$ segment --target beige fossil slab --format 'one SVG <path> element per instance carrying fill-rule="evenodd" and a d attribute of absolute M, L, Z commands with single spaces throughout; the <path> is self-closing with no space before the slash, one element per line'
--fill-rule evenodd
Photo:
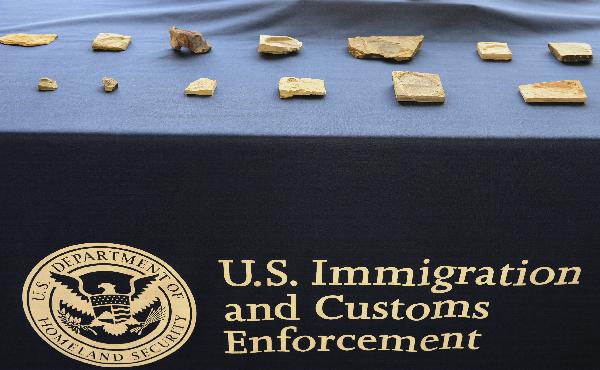
<path fill-rule="evenodd" d="M 217 85 L 217 81 L 212 79 L 204 78 L 199 79 L 192 82 L 186 87 L 185 92 L 186 96 L 187 95 L 212 96 L 213 95 Z"/>
<path fill-rule="evenodd" d="M 443 103 L 445 100 L 445 93 L 440 78 L 438 74 L 402 71 L 392 71 L 393 84 L 396 100 L 400 102 L 438 103 Z"/>
<path fill-rule="evenodd" d="M 288 36 L 281 36 L 263 35 L 259 35 L 259 43 L 258 50 L 260 53 L 277 54 L 287 54 L 299 51 L 302 47 L 303 43 L 296 39 Z"/>
<path fill-rule="evenodd" d="M 204 37 L 201 33 L 196 32 L 188 30 L 180 29 L 174 27 L 169 28 L 170 38 L 170 44 L 171 48 L 178 50 L 183 47 L 187 48 L 194 53 L 206 53 L 210 51 L 212 47 Z"/>
<path fill-rule="evenodd" d="M 131 42 L 132 38 L 131 36 L 112 33 L 99 33 L 93 41 L 92 46 L 93 50 L 106 51 L 122 51 L 126 50 Z"/>
<path fill-rule="evenodd" d="M 525 102 L 530 103 L 585 103 L 587 100 L 587 96 L 583 87 L 579 80 L 564 80 L 560 81 L 543 82 L 521 85 L 519 87 L 520 92 Z"/>
<path fill-rule="evenodd" d="M 103 77 L 102 80 L 103 87 L 105 92 L 111 92 L 118 88 L 118 81 L 112 78 L 108 77 Z"/>
<path fill-rule="evenodd" d="M 508 44 L 503 42 L 477 42 L 477 52 L 481 59 L 486 60 L 508 61 L 512 59 L 512 53 L 508 46 Z"/>
<path fill-rule="evenodd" d="M 552 42 L 548 44 L 550 52 L 560 61 L 566 63 L 570 63 L 589 62 L 593 59 L 592 46 L 586 43 L 558 43 Z"/>
<path fill-rule="evenodd" d="M 38 86 L 38 90 L 41 91 L 53 91 L 57 89 L 58 89 L 58 85 L 56 81 L 51 79 L 47 77 L 41 77 L 39 81 Z"/>
<path fill-rule="evenodd" d="M 55 40 L 58 36 L 57 34 L 31 34 L 18 33 L 14 34 L 7 34 L 1 37 L 0 38 L 0 43 L 8 45 L 15 45 L 20 46 L 31 47 L 49 44 Z"/>
<path fill-rule="evenodd" d="M 390 59 L 398 61 L 408 61 L 417 53 L 421 46 L 424 39 L 424 35 L 418 35 L 414 36 L 378 36 L 356 37 L 348 38 L 348 50 L 350 54 L 359 59 L 366 58 L 381 58 Z"/>
<path fill-rule="evenodd" d="M 282 77 L 279 81 L 278 85 L 280 98 L 290 98 L 294 96 L 307 96 L 311 95 L 316 96 L 322 96 L 326 95 L 325 85 L 324 80 L 320 79 L 291 77 Z"/>

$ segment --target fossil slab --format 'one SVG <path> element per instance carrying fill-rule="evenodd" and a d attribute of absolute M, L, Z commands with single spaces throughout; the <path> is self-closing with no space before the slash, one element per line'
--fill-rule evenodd
<path fill-rule="evenodd" d="M 583 87 L 579 80 L 561 80 L 563 81 L 543 82 L 521 85 L 519 87 L 520 92 L 525 102 L 530 103 L 585 103 L 587 100 L 587 96 Z"/>
<path fill-rule="evenodd" d="M 287 54 L 299 51 L 302 47 L 303 43 L 294 38 L 287 36 L 282 36 L 260 35 L 259 38 L 259 43 L 258 50 L 260 53 L 277 54 Z"/>
<path fill-rule="evenodd" d="M 311 95 L 316 96 L 324 96 L 326 93 L 324 81 L 325 80 L 309 78 L 287 77 L 282 77 L 279 81 L 278 85 L 280 98 L 290 98 L 294 96 L 307 96 Z"/>
<path fill-rule="evenodd" d="M 213 95 L 217 85 L 217 81 L 206 78 L 201 78 L 192 82 L 186 87 L 185 92 L 186 96 L 187 95 L 212 96 Z"/>
<path fill-rule="evenodd" d="M 118 81 L 112 78 L 108 77 L 104 77 L 103 79 L 102 77 L 102 82 L 104 89 L 105 92 L 111 92 L 118 88 Z"/>
<path fill-rule="evenodd" d="M 171 48 L 178 50 L 183 47 L 187 48 L 194 53 L 206 53 L 210 51 L 212 47 L 204 37 L 201 33 L 196 32 L 188 30 L 180 29 L 174 27 L 169 28 L 170 38 L 170 44 Z"/>
<path fill-rule="evenodd" d="M 18 33 L 14 34 L 7 34 L 1 37 L 0 38 L 0 43 L 8 45 L 16 45 L 20 46 L 31 47 L 49 44 L 55 40 L 58 36 L 57 34 L 31 34 Z"/>
<path fill-rule="evenodd" d="M 58 85 L 56 81 L 51 79 L 47 77 L 42 77 L 39 82 L 38 85 L 38 90 L 41 91 L 53 91 L 57 89 L 58 89 Z"/>
<path fill-rule="evenodd" d="M 593 57 L 591 45 L 584 43 L 549 43 L 548 45 L 549 49 L 554 56 L 560 61 L 566 63 L 571 63 L 590 62 Z"/>
<path fill-rule="evenodd" d="M 402 71 L 393 71 L 392 76 L 396 100 L 400 102 L 440 103 L 445 102 L 445 93 L 440 78 L 438 74 Z"/>
<path fill-rule="evenodd" d="M 99 33 L 93 41 L 92 46 L 93 50 L 106 51 L 122 51 L 126 50 L 131 42 L 131 36 L 112 33 Z"/>
<path fill-rule="evenodd" d="M 379 36 L 357 37 L 348 38 L 348 50 L 350 54 L 359 59 L 366 58 L 379 58 L 392 59 L 398 61 L 408 61 L 417 53 L 421 46 L 424 39 L 422 34 L 417 36 Z"/>
<path fill-rule="evenodd" d="M 491 60 L 508 61 L 512 59 L 512 53 L 509 48 L 507 43 L 499 42 L 477 42 L 477 52 L 481 59 L 486 60 Z"/>

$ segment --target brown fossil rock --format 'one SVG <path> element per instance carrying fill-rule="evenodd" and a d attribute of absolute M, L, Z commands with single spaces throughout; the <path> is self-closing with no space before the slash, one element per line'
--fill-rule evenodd
<path fill-rule="evenodd" d="M 287 54 L 299 51 L 302 47 L 303 43 L 294 38 L 287 36 L 282 36 L 260 35 L 259 38 L 259 45 L 258 50 L 260 53 L 277 54 Z"/>
<path fill-rule="evenodd" d="M 41 77 L 39 81 L 38 86 L 38 90 L 41 91 L 53 91 L 57 89 L 58 89 L 58 85 L 56 81 L 51 79 L 47 77 Z"/>
<path fill-rule="evenodd" d="M 205 78 L 201 78 L 191 82 L 186 88 L 184 93 L 187 95 L 211 96 L 213 95 L 217 85 L 217 81 L 211 79 Z"/>
<path fill-rule="evenodd" d="M 103 87 L 105 92 L 111 92 L 118 88 L 118 81 L 112 78 L 108 77 L 103 77 L 102 80 Z"/>
<path fill-rule="evenodd" d="M 20 46 L 31 47 L 49 44 L 55 40 L 59 36 L 56 34 L 31 34 L 18 33 L 14 34 L 7 34 L 1 37 L 0 38 L 0 43 L 8 45 L 15 45 Z"/>
<path fill-rule="evenodd" d="M 357 37 L 348 38 L 348 50 L 350 54 L 359 59 L 366 58 L 381 58 L 390 59 L 398 61 L 408 61 L 417 53 L 421 46 L 424 39 L 423 35 L 415 36 L 379 36 Z"/>
<path fill-rule="evenodd" d="M 169 30 L 170 36 L 170 44 L 171 48 L 178 50 L 183 47 L 187 48 L 194 53 L 206 53 L 210 51 L 212 47 L 204 37 L 201 33 L 196 32 L 182 29 L 179 29 L 175 27 L 171 27 Z"/>
<path fill-rule="evenodd" d="M 507 43 L 499 42 L 477 42 L 477 52 L 481 59 L 485 60 L 508 61 L 512 59 L 512 53 L 509 48 Z"/>
<path fill-rule="evenodd" d="M 104 51 L 125 51 L 128 47 L 131 42 L 132 38 L 131 36 L 112 33 L 99 33 L 93 41 L 92 46 L 93 50 Z"/>
<path fill-rule="evenodd" d="M 311 95 L 318 96 L 324 96 L 326 93 L 324 81 L 320 79 L 289 77 L 282 77 L 279 81 L 278 86 L 280 99 L 289 98 L 296 96 L 307 96 Z"/>
<path fill-rule="evenodd" d="M 543 82 L 521 85 L 519 87 L 520 92 L 525 102 L 530 103 L 585 103 L 587 100 L 587 96 L 583 87 L 579 80 L 564 80 L 560 81 Z"/>
<path fill-rule="evenodd" d="M 443 103 L 445 100 L 445 93 L 440 78 L 438 74 L 402 71 L 392 71 L 393 84 L 396 100 L 400 102 L 436 103 Z"/>
<path fill-rule="evenodd" d="M 589 62 L 593 59 L 592 46 L 586 43 L 554 43 L 552 42 L 548 44 L 550 52 L 554 55 L 556 59 L 564 63 L 584 63 Z"/>

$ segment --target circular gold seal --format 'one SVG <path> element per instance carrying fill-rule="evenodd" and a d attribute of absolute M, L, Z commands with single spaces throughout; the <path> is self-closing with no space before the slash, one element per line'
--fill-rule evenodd
<path fill-rule="evenodd" d="M 85 243 L 58 250 L 40 261 L 27 277 L 23 290 L 23 306 L 28 320 L 39 336 L 58 351 L 74 359 L 90 364 L 107 367 L 131 367 L 150 363 L 166 357 L 183 345 L 192 333 L 196 318 L 196 309 L 194 299 L 188 286 L 172 267 L 160 259 L 144 251 L 127 246 L 109 243 Z"/>

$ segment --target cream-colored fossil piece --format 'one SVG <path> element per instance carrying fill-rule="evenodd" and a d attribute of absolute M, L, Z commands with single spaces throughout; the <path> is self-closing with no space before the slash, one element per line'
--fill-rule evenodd
<path fill-rule="evenodd" d="M 53 91 L 57 89 L 58 89 L 58 85 L 56 81 L 51 79 L 47 77 L 41 77 L 39 81 L 38 86 L 38 90 L 41 91 Z"/>
<path fill-rule="evenodd" d="M 20 46 L 31 47 L 49 44 L 55 40 L 58 36 L 57 34 L 31 34 L 18 33 L 14 34 L 7 34 L 1 37 L 0 38 L 0 43 L 8 45 L 15 45 Z"/>
<path fill-rule="evenodd" d="M 552 42 L 548 44 L 550 52 L 560 61 L 566 63 L 570 63 L 589 62 L 593 59 L 592 46 L 586 43 L 556 43 Z"/>
<path fill-rule="evenodd" d="M 402 71 L 392 71 L 393 84 L 396 100 L 401 102 L 443 103 L 445 100 L 445 93 L 440 78 L 438 74 Z"/>
<path fill-rule="evenodd" d="M 301 49 L 303 44 L 298 40 L 294 38 L 287 36 L 282 36 L 260 35 L 259 38 L 259 43 L 258 50 L 260 53 L 277 54 L 287 54 L 291 53 L 296 52 Z"/>
<path fill-rule="evenodd" d="M 92 46 L 93 50 L 108 51 L 122 51 L 126 50 L 131 42 L 131 36 L 112 33 L 99 33 L 93 41 Z"/>
<path fill-rule="evenodd" d="M 306 96 L 310 95 L 319 96 L 324 96 L 326 93 L 324 81 L 325 80 L 309 78 L 287 77 L 282 77 L 279 81 L 278 85 L 280 98 L 290 98 L 294 96 Z"/>
<path fill-rule="evenodd" d="M 102 77 L 102 82 L 104 89 L 105 92 L 111 92 L 118 88 L 118 81 L 112 78 L 108 77 L 104 77 L 103 79 Z"/>
<path fill-rule="evenodd" d="M 381 58 L 392 59 L 398 61 L 408 61 L 417 53 L 421 46 L 424 39 L 423 35 L 415 36 L 379 36 L 357 37 L 348 38 L 348 50 L 350 54 L 357 58 Z"/>
<path fill-rule="evenodd" d="M 196 32 L 188 30 L 180 29 L 174 27 L 169 28 L 170 38 L 170 44 L 171 48 L 178 50 L 183 47 L 187 48 L 194 53 L 206 53 L 210 51 L 212 47 L 204 37 L 201 33 Z"/>
<path fill-rule="evenodd" d="M 521 85 L 519 87 L 520 92 L 525 102 L 530 103 L 585 103 L 587 100 L 587 96 L 583 87 L 579 80 L 561 80 L 563 81 L 543 82 Z"/>
<path fill-rule="evenodd" d="M 512 59 L 512 53 L 508 46 L 508 44 L 503 42 L 477 42 L 477 52 L 481 59 L 486 60 L 508 61 Z"/>
<path fill-rule="evenodd" d="M 213 95 L 217 85 L 217 81 L 206 78 L 201 78 L 192 82 L 186 87 L 185 92 L 186 95 L 212 96 Z"/>

